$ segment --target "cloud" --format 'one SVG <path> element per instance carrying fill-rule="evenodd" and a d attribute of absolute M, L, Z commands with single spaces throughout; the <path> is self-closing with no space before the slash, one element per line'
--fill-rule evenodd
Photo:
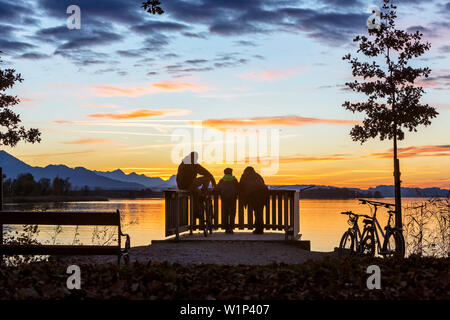
<path fill-rule="evenodd" d="M 238 45 L 251 47 L 255 47 L 258 45 L 252 41 L 244 40 L 239 40 L 241 41 L 236 41 L 234 42 Z"/>
<path fill-rule="evenodd" d="M 424 78 L 417 80 L 417 84 L 421 86 L 421 87 L 442 90 L 450 90 L 450 70 L 445 69 L 441 69 L 439 70 L 433 70 L 429 77 L 428 78 Z"/>
<path fill-rule="evenodd" d="M 27 53 L 22 54 L 19 56 L 17 56 L 17 58 L 22 59 L 34 60 L 38 60 L 47 59 L 51 57 L 50 55 L 40 53 L 36 52 L 29 52 Z"/>
<path fill-rule="evenodd" d="M 143 118 L 153 117 L 168 116 L 177 116 L 189 114 L 191 112 L 188 110 L 159 110 L 143 109 L 134 110 L 126 111 L 118 113 L 105 113 L 89 114 L 88 117 L 93 118 L 109 119 L 118 120 L 134 119 Z"/>
<path fill-rule="evenodd" d="M 280 32 L 301 32 L 312 38 L 318 39 L 334 46 L 340 45 L 347 41 L 356 33 L 364 29 L 367 15 L 361 8 L 363 7 L 359 1 L 351 0 L 340 1 L 334 0 L 320 1 L 326 7 L 316 6 L 312 9 L 303 7 L 305 2 L 294 0 L 277 1 L 273 0 L 254 0 L 250 1 L 230 0 L 225 1 L 209 0 L 201 0 L 194 2 L 186 0 L 172 0 L 165 3 L 166 11 L 171 18 L 175 20 L 207 27 L 210 33 L 226 36 Z"/>
<path fill-rule="evenodd" d="M 398 156 L 402 158 L 430 157 L 445 157 L 450 156 L 450 145 L 432 145 L 428 146 L 414 146 L 402 148 L 398 148 Z M 380 158 L 389 159 L 393 157 L 393 150 L 391 149 L 386 152 L 376 153 L 372 153 L 371 156 L 376 158 Z"/>
<path fill-rule="evenodd" d="M 129 88 L 121 88 L 112 86 L 100 85 L 95 85 L 93 87 L 96 92 L 97 96 L 104 96 L 108 97 L 115 96 L 119 96 L 136 97 L 153 93 L 156 92 L 149 87 Z"/>
<path fill-rule="evenodd" d="M 183 24 L 175 22 L 165 21 L 147 21 L 141 24 L 132 26 L 131 29 L 137 33 L 146 35 L 150 33 L 166 31 L 182 31 L 190 29 L 190 26 Z"/>
<path fill-rule="evenodd" d="M 61 142 L 64 144 L 75 145 L 79 145 L 96 144 L 108 144 L 113 142 L 112 140 L 106 139 L 80 139 L 82 140 L 71 141 L 65 142 Z"/>
<path fill-rule="evenodd" d="M 107 22 L 111 23 L 128 24 L 141 23 L 147 15 L 140 7 L 139 4 L 128 0 L 98 0 L 94 1 L 88 0 L 79 0 L 75 1 L 71 0 L 39 0 L 39 6 L 49 16 L 59 19 L 63 16 L 64 18 L 67 7 L 73 4 L 79 5 L 82 11 L 82 21 L 85 25 L 106 23 Z"/>
<path fill-rule="evenodd" d="M 0 46 L 2 53 L 7 54 L 11 54 L 11 51 L 15 53 L 20 52 L 31 49 L 35 47 L 35 45 L 28 43 L 20 41 L 8 40 L 4 39 L 0 39 Z"/>
<path fill-rule="evenodd" d="M 356 157 L 351 157 L 343 155 L 330 155 L 328 156 L 320 156 L 312 157 L 302 156 L 280 157 L 279 159 L 280 163 L 288 163 L 307 162 L 319 162 L 340 161 L 350 161 L 359 159 Z"/>
<path fill-rule="evenodd" d="M 143 95 L 152 94 L 163 92 L 183 92 L 187 91 L 196 92 L 200 92 L 207 91 L 207 88 L 199 84 L 187 82 L 166 81 L 162 82 L 150 84 L 146 87 L 128 88 L 122 88 L 113 86 L 99 85 L 92 86 L 98 96 L 117 96 L 138 97 Z"/>
<path fill-rule="evenodd" d="M 0 0 L 0 21 L 13 24 L 20 25 L 30 25 L 30 24 L 34 25 L 38 23 L 34 16 L 35 13 L 30 5 L 24 1 L 22 2 L 16 1 Z"/>
<path fill-rule="evenodd" d="M 156 83 L 152 84 L 153 87 L 167 91 L 178 91 L 176 92 L 185 91 L 205 91 L 208 89 L 207 88 L 200 85 L 194 83 L 180 82 L 163 82 L 159 83 Z"/>
<path fill-rule="evenodd" d="M 279 71 L 259 71 L 242 74 L 239 75 L 239 77 L 245 79 L 255 81 L 275 81 L 289 78 L 293 76 L 299 72 L 296 70 L 281 70 Z"/>
<path fill-rule="evenodd" d="M 219 129 L 251 127 L 274 126 L 288 126 L 295 127 L 313 124 L 345 125 L 352 125 L 357 124 L 360 122 L 350 120 L 328 119 L 312 118 L 297 116 L 276 116 L 274 117 L 265 117 L 224 119 L 210 119 L 202 121 L 202 125 L 208 127 Z"/>

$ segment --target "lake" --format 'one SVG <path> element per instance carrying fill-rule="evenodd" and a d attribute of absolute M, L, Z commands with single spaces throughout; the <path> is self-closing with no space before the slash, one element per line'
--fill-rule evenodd
<path fill-rule="evenodd" d="M 131 236 L 131 246 L 149 245 L 151 240 L 164 239 L 165 226 L 164 213 L 164 199 L 138 199 L 134 200 L 111 200 L 107 202 L 78 202 L 56 203 L 22 204 L 4 204 L 4 210 L 39 210 L 78 211 L 112 211 L 119 209 L 123 217 L 123 230 Z M 311 240 L 311 250 L 318 251 L 331 251 L 338 245 L 343 232 L 348 228 L 347 217 L 339 213 L 348 210 L 359 213 L 370 213 L 368 205 L 360 205 L 357 199 L 339 200 L 324 200 L 300 199 L 300 231 L 303 240 Z M 101 243 L 106 236 L 107 231 L 102 228 L 97 229 L 96 236 L 93 240 L 93 227 L 79 227 L 78 230 L 70 226 L 58 230 L 54 227 L 40 226 L 39 240 L 50 243 L 67 244 L 72 244 L 75 238 L 83 244 L 94 243 Z M 383 228 L 387 220 L 387 214 L 381 208 L 377 216 Z M 422 202 L 426 200 L 422 198 L 406 198 L 402 200 L 404 205 L 417 202 Z M 394 203 L 394 198 L 375 199 L 375 200 Z"/>

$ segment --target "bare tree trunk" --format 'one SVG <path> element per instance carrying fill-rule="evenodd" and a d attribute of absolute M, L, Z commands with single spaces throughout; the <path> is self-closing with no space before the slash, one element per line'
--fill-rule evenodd
<path fill-rule="evenodd" d="M 394 171 L 395 193 L 395 206 L 396 210 L 395 221 L 395 225 L 396 227 L 401 229 L 402 227 L 402 213 L 401 196 L 401 192 L 400 167 L 399 160 L 397 156 L 397 136 L 395 131 L 394 138 Z"/>

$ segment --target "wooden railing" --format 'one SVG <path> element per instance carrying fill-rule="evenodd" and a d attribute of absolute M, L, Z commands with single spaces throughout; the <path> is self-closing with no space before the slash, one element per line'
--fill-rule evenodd
<path fill-rule="evenodd" d="M 270 190 L 270 197 L 264 208 L 263 217 L 263 226 L 265 230 L 276 230 L 285 232 L 285 239 L 296 240 L 299 238 L 299 230 L 300 226 L 299 221 L 299 191 L 295 190 Z M 178 238 L 180 233 L 188 231 L 191 232 L 200 228 L 198 219 L 194 219 L 192 212 L 192 203 L 190 194 L 186 191 L 175 189 L 170 189 L 165 191 L 165 207 L 166 237 L 174 235 Z M 254 228 L 254 216 L 250 207 L 245 209 L 243 203 L 238 200 L 235 227 L 241 230 Z M 222 218 L 222 211 L 220 197 L 217 192 L 212 192 L 213 208 L 213 229 L 223 229 Z"/>

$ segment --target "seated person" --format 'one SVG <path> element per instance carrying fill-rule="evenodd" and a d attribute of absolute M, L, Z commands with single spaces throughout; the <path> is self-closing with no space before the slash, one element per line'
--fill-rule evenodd
<path fill-rule="evenodd" d="M 236 178 L 232 174 L 232 169 L 227 167 L 224 171 L 224 175 L 217 185 L 216 188 L 220 193 L 222 204 L 223 211 L 222 212 L 223 221 L 225 229 L 225 233 L 229 233 L 233 234 L 236 210 L 236 202 L 238 194 L 239 184 Z"/>
<path fill-rule="evenodd" d="M 212 174 L 206 169 L 197 163 L 198 159 L 198 155 L 197 152 L 192 152 L 184 158 L 182 162 L 179 166 L 176 178 L 178 188 L 182 190 L 186 190 L 192 193 L 193 199 L 193 208 L 195 217 L 199 217 L 198 206 L 198 201 L 201 191 L 206 191 L 210 183 L 215 187 L 216 183 L 214 178 Z M 200 192 L 199 187 L 202 187 Z"/>

